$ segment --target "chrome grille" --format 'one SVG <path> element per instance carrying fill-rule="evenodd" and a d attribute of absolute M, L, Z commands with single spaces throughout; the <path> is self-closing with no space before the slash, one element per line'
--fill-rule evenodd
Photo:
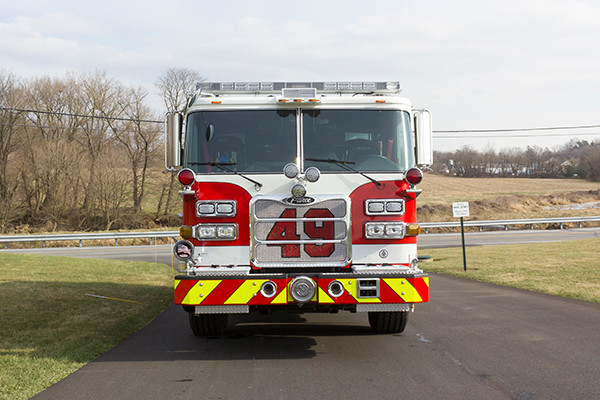
<path fill-rule="evenodd" d="M 339 267 L 348 265 L 351 258 L 350 201 L 346 196 L 338 195 L 303 199 L 307 203 L 299 204 L 281 196 L 256 196 L 251 203 L 251 258 L 254 265 L 263 268 L 286 267 Z"/>

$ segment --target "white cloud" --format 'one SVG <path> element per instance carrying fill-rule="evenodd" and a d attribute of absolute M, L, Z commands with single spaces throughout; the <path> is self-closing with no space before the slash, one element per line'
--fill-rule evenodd
<path fill-rule="evenodd" d="M 449 2 L 441 0 L 399 1 L 308 0 L 293 4 L 270 0 L 216 2 L 212 3 L 174 0 L 167 6 L 159 1 L 146 1 L 143 8 L 134 2 L 107 0 L 101 4 L 59 1 L 18 2 L 0 1 L 5 17 L 0 16 L 0 50 L 3 65 L 18 73 L 42 74 L 52 71 L 103 69 L 123 81 L 151 86 L 157 76 L 169 67 L 187 67 L 198 71 L 210 80 L 300 80 L 401 79 L 407 96 L 420 106 L 429 107 L 434 111 L 436 129 L 520 127 L 550 125 L 598 124 L 599 117 L 593 112 L 600 87 L 600 42 L 600 4 L 591 0 L 460 0 Z"/>
<path fill-rule="evenodd" d="M 31 60 L 31 62 L 53 60 L 64 60 L 65 57 L 69 58 L 76 56 L 80 53 L 80 48 L 76 41 L 68 39 L 63 39 L 55 37 L 42 35 L 40 32 L 33 30 L 25 24 L 4 24 L 0 23 L 0 51 L 4 56 L 6 62 L 10 59 L 17 61 Z"/>
<path fill-rule="evenodd" d="M 39 32 L 45 35 L 59 37 L 67 35 L 76 35 L 97 36 L 102 35 L 107 33 L 107 29 L 99 25 L 94 21 L 88 18 L 68 13 L 51 13 L 35 17 L 19 16 L 14 19 L 16 25 L 25 27 L 29 30 Z"/>

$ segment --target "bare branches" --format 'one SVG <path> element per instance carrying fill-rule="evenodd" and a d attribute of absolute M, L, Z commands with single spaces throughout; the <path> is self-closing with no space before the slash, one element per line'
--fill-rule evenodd
<path fill-rule="evenodd" d="M 0 232 L 17 223 L 43 226 L 47 229 L 107 229 L 115 226 L 124 213 L 136 213 L 141 212 L 149 168 L 153 165 L 159 166 L 162 156 L 161 125 L 146 103 L 147 92 L 140 88 L 127 87 L 100 71 L 87 74 L 70 74 L 63 77 L 42 77 L 23 82 L 10 74 L 0 72 L 0 207 Z"/>

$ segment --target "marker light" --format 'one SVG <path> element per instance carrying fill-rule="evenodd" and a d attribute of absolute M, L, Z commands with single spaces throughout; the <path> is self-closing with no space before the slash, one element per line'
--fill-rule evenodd
<path fill-rule="evenodd" d="M 186 168 L 179 171 L 177 177 L 179 181 L 182 185 L 187 186 L 191 185 L 195 180 L 195 172 L 190 169 Z"/>
<path fill-rule="evenodd" d="M 405 174 L 405 179 L 408 183 L 412 185 L 416 185 L 420 183 L 422 181 L 423 175 L 421 170 L 417 168 L 410 168 Z"/>

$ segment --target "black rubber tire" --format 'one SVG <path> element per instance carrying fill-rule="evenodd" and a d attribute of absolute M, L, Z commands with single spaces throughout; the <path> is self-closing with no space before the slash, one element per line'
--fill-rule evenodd
<path fill-rule="evenodd" d="M 408 312 L 369 312 L 368 315 L 370 326 L 375 333 L 382 334 L 400 333 L 404 331 L 408 320 Z"/>
<path fill-rule="evenodd" d="M 228 318 L 228 314 L 204 314 L 196 315 L 192 312 L 188 313 L 190 326 L 195 336 L 204 336 L 211 337 L 222 336 L 227 327 Z"/>

